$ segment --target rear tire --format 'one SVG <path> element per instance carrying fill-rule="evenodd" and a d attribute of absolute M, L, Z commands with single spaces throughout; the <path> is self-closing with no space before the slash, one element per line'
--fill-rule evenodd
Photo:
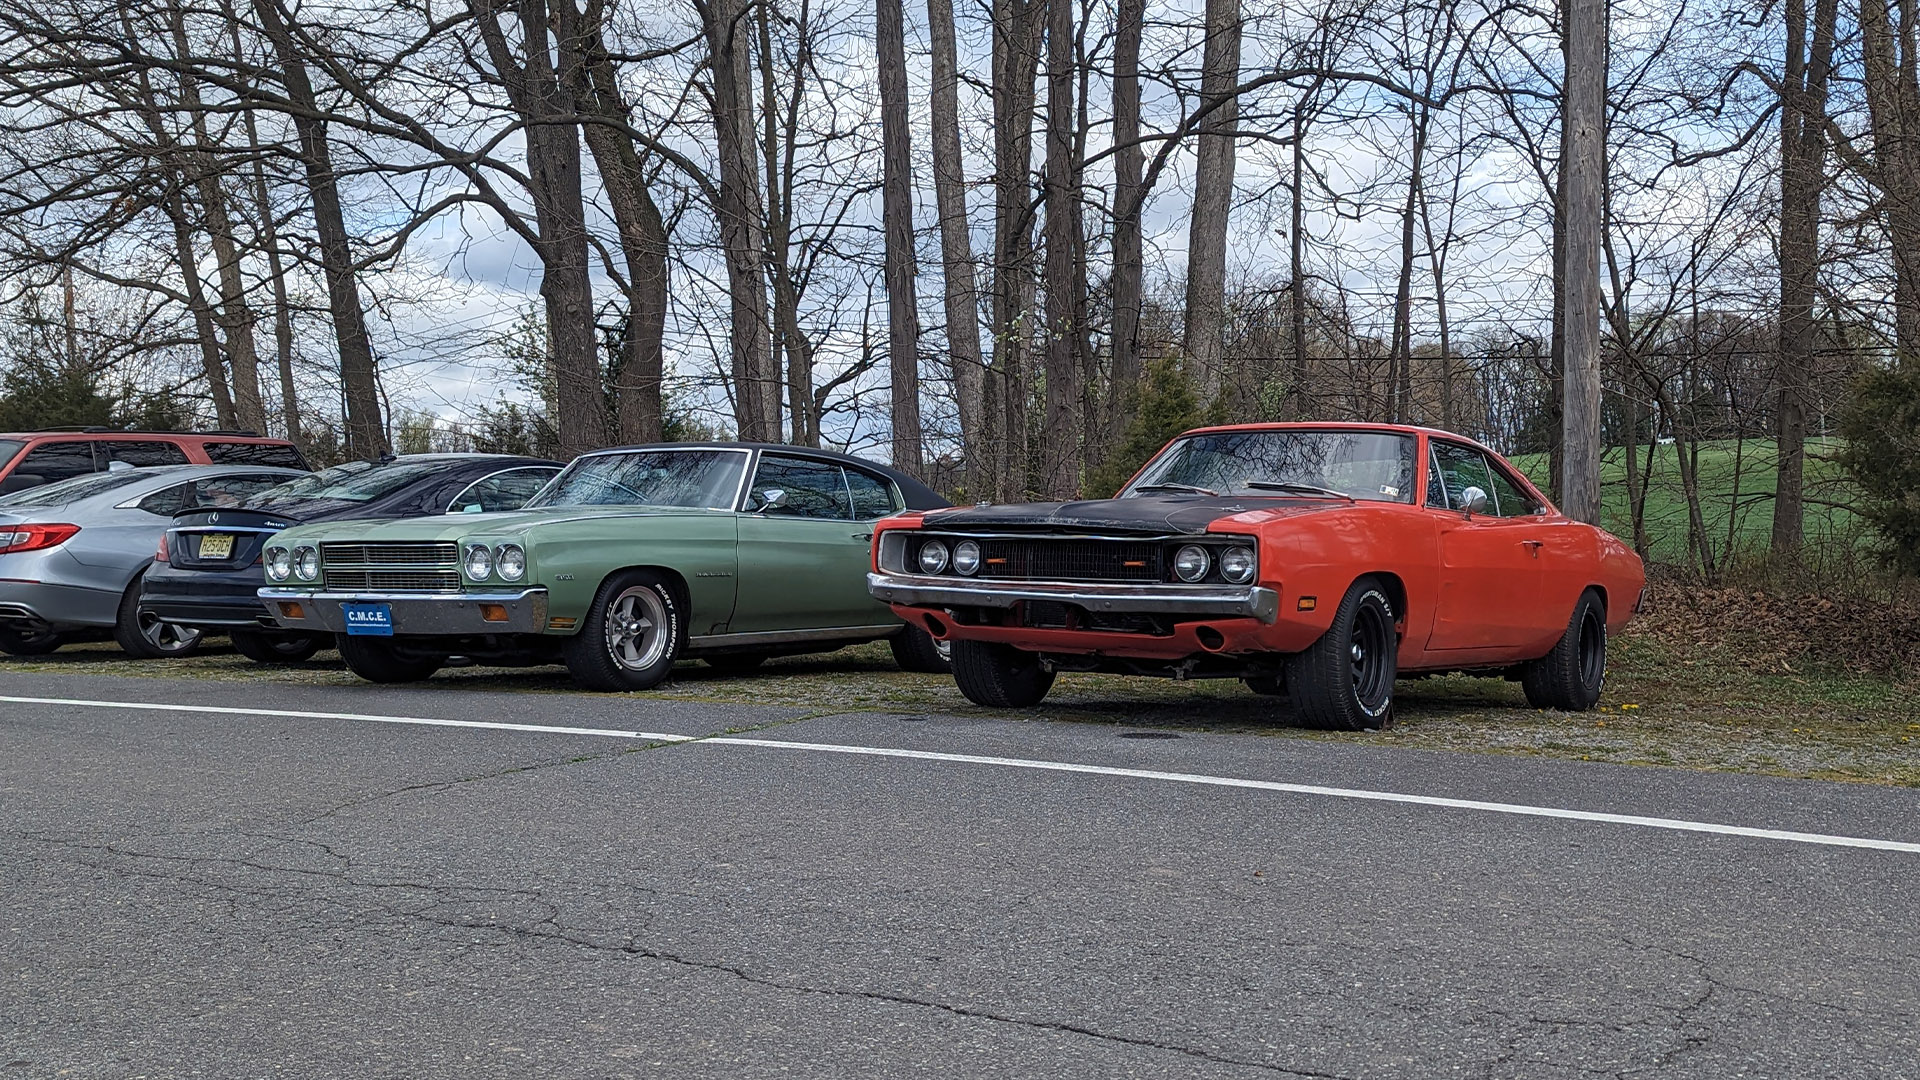
<path fill-rule="evenodd" d="M 1289 658 L 1285 681 L 1300 725 L 1313 729 L 1354 731 L 1383 727 L 1391 721 L 1393 685 L 1397 674 L 1398 641 L 1390 598 L 1377 580 L 1364 576 L 1348 588 L 1329 630 L 1308 649 Z"/>
<path fill-rule="evenodd" d="M 1597 703 L 1603 689 L 1606 661 L 1607 635 L 1604 605 L 1595 591 L 1587 590 L 1577 602 L 1562 638 L 1547 656 L 1524 665 L 1521 672 L 1521 681 L 1529 704 L 1536 708 L 1575 712 L 1587 711 Z"/>
<path fill-rule="evenodd" d="M 946 674 L 953 670 L 951 659 L 952 643 L 937 640 L 924 630 L 910 624 L 888 640 L 894 657 L 901 670 L 913 673 Z"/>
<path fill-rule="evenodd" d="M 49 654 L 58 649 L 64 642 L 60 634 L 52 629 L 35 630 L 10 626 L 0 626 L 0 651 L 14 656 L 37 656 Z"/>
<path fill-rule="evenodd" d="M 665 681 L 686 644 L 681 605 L 668 578 L 650 570 L 632 570 L 612 575 L 602 585 L 579 632 L 565 642 L 563 650 L 566 665 L 574 680 L 587 689 L 614 692 L 648 690 Z"/>
<path fill-rule="evenodd" d="M 967 699 L 978 705 L 1000 708 L 1025 708 L 1036 704 L 1044 698 L 1055 680 L 1055 673 L 1043 666 L 1038 655 L 999 644 L 957 639 L 952 646 L 952 669 L 957 686 Z"/>
<path fill-rule="evenodd" d="M 182 657 L 197 651 L 203 640 L 202 631 L 165 622 L 138 607 L 143 574 L 136 577 L 126 590 L 120 603 L 113 636 L 123 651 L 136 658 L 151 659 Z"/>
<path fill-rule="evenodd" d="M 301 634 L 294 635 L 245 630 L 234 630 L 228 635 L 236 651 L 253 662 L 272 665 L 299 663 L 311 658 L 322 646 L 321 638 L 313 635 Z"/>
<path fill-rule="evenodd" d="M 414 682 L 428 679 L 445 664 L 447 658 L 440 656 L 418 656 L 401 654 L 390 641 L 340 634 L 335 637 L 336 647 L 347 666 L 354 674 L 367 681 L 384 684 Z"/>
<path fill-rule="evenodd" d="M 765 653 L 722 653 L 701 658 L 707 665 L 719 671 L 730 674 L 745 674 L 757 669 L 770 659 L 772 655 Z"/>

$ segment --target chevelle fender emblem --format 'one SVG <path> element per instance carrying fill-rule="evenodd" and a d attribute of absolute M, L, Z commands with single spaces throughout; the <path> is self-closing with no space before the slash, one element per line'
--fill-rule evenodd
<path fill-rule="evenodd" d="M 731 572 L 715 571 L 696 571 L 695 576 L 701 578 L 728 578 L 733 576 Z"/>

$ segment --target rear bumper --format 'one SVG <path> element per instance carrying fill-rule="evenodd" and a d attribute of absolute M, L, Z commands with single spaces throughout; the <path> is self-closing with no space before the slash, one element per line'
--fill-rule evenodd
<path fill-rule="evenodd" d="M 69 627 L 86 626 L 113 626 L 117 620 L 117 609 L 121 598 L 120 594 L 81 587 L 40 582 L 0 580 L 0 622 L 14 622 L 37 626 Z"/>
<path fill-rule="evenodd" d="M 238 574 L 161 569 L 158 564 L 142 579 L 140 607 L 167 622 L 183 626 L 246 628 L 272 627 L 274 623 L 257 595 L 259 571 L 252 570 Z"/>
<path fill-rule="evenodd" d="M 257 594 L 273 624 L 285 629 L 318 632 L 345 633 L 344 603 L 390 605 L 394 636 L 454 636 L 544 633 L 547 623 L 548 593 L 543 587 L 507 592 L 426 594 L 414 593 L 362 593 L 316 592 L 272 587 L 258 589 Z M 506 614 L 504 619 L 487 619 L 485 608 Z"/>
<path fill-rule="evenodd" d="M 1280 597 L 1275 590 L 1259 586 L 1156 585 L 983 581 L 966 581 L 952 577 L 879 573 L 868 573 L 869 590 L 874 597 L 895 605 L 932 608 L 973 607 L 1008 609 L 1026 601 L 1049 601 L 1070 604 L 1092 612 L 1119 614 L 1156 614 L 1196 619 L 1219 618 L 1251 618 L 1268 625 L 1277 621 Z"/>

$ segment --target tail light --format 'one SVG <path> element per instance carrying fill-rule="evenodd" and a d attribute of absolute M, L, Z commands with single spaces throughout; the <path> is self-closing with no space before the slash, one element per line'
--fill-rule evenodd
<path fill-rule="evenodd" d="M 169 533 L 162 532 L 153 561 L 160 563 L 166 563 L 170 562 L 169 547 Z"/>
<path fill-rule="evenodd" d="M 0 531 L 0 554 L 34 551 L 56 547 L 80 532 L 80 526 L 69 524 L 32 524 L 1 527 L 7 531 Z"/>

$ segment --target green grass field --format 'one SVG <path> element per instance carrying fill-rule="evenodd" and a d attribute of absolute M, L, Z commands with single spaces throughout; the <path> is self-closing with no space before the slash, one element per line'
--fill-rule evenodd
<path fill-rule="evenodd" d="M 1698 443 L 1697 464 L 1703 519 L 1716 564 L 1726 564 L 1729 554 L 1737 557 L 1765 552 L 1771 536 L 1777 450 L 1771 440 L 1721 440 Z M 1852 553 L 1870 537 L 1849 508 L 1857 494 L 1837 462 L 1838 440 L 1809 440 L 1805 470 L 1805 535 L 1813 553 Z M 1676 445 L 1656 445 L 1649 465 L 1646 446 L 1639 451 L 1650 480 L 1644 503 L 1650 561 L 1664 564 L 1685 564 L 1695 561 L 1688 558 L 1688 514 Z M 1602 460 L 1603 527 L 1626 540 L 1632 537 L 1623 448 L 1608 447 Z M 1526 454 L 1510 459 L 1544 490 L 1548 488 L 1549 466 L 1547 454 Z"/>

